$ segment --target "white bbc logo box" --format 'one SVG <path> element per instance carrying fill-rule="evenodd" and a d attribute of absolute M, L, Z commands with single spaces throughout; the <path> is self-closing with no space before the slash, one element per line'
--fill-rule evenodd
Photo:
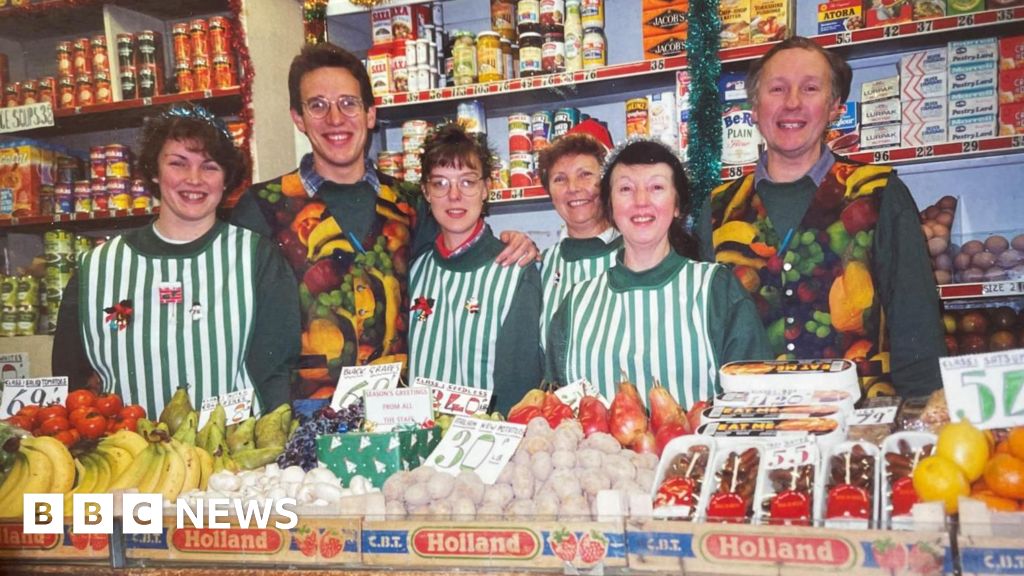
<path fill-rule="evenodd" d="M 72 531 L 77 534 L 111 534 L 113 530 L 113 518 L 118 514 L 113 494 L 73 494 L 72 510 L 64 511 L 64 494 L 24 494 L 23 532 L 30 534 L 63 534 L 65 516 L 70 515 L 72 519 Z M 126 493 L 121 496 L 122 525 L 125 533 L 156 534 L 161 533 L 163 528 L 163 511 L 161 494 Z"/>

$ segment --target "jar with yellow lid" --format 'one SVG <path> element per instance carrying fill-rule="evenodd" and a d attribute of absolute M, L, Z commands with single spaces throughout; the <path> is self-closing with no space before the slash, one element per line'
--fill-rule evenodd
<path fill-rule="evenodd" d="M 482 83 L 499 81 L 504 79 L 504 57 L 501 46 L 501 37 L 499 33 L 494 31 L 481 31 L 477 36 L 476 41 L 478 82 Z"/>

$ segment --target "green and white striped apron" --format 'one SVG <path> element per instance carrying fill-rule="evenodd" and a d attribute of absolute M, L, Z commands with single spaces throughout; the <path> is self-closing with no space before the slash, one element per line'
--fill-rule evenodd
<path fill-rule="evenodd" d="M 140 254 L 119 237 L 83 255 L 80 264 L 80 313 L 83 342 L 91 363 L 101 377 L 105 391 L 119 392 L 126 403 L 137 403 L 145 407 L 150 418 L 156 418 L 177 387 L 188 384 L 193 401 L 198 405 L 204 398 L 253 387 L 245 363 L 253 323 L 255 298 L 254 265 L 258 237 L 251 231 L 226 225 L 203 251 L 193 256 L 175 257 L 153 257 Z M 131 300 L 133 312 L 126 328 L 111 327 L 104 309 L 124 300 Z M 160 304 L 161 283 L 180 284 L 183 294 L 180 302 Z M 258 411 L 258 399 L 254 394 L 254 410 Z"/>
<path fill-rule="evenodd" d="M 596 277 L 614 265 L 617 251 L 613 249 L 602 255 L 570 261 L 565 259 L 562 253 L 563 242 L 561 241 L 544 252 L 541 271 L 543 307 L 540 322 L 540 337 L 542 349 L 546 349 L 546 340 L 551 320 L 564 299 L 576 284 Z"/>
<path fill-rule="evenodd" d="M 709 334 L 708 313 L 709 292 L 716 265 L 688 261 L 671 280 L 656 288 L 635 288 L 620 292 L 614 291 L 609 287 L 609 272 L 577 286 L 570 295 L 569 336 L 565 372 L 568 383 L 585 378 L 599 387 L 604 396 L 614 398 L 616 385 L 624 375 L 636 386 L 645 404 L 647 391 L 657 379 L 685 407 L 696 401 L 713 397 L 717 378 L 717 364 Z"/>
<path fill-rule="evenodd" d="M 419 298 L 433 299 L 429 315 L 422 310 L 411 310 L 409 314 L 409 382 L 421 376 L 469 387 L 492 390 L 497 337 L 510 309 L 523 269 L 518 266 L 502 267 L 492 262 L 471 271 L 462 272 L 446 269 L 439 265 L 436 251 L 415 260 L 410 272 L 409 293 L 410 301 L 415 304 Z"/>

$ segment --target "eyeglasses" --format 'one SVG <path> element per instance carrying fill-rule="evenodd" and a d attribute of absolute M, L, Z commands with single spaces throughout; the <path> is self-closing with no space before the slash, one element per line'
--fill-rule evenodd
<path fill-rule="evenodd" d="M 451 189 L 452 181 L 444 177 L 432 177 L 427 180 L 425 184 L 425 189 L 429 196 L 436 198 L 440 198 L 448 195 Z M 457 184 L 460 194 L 466 197 L 475 197 L 480 194 L 481 190 L 480 184 L 483 180 L 483 177 L 473 176 L 466 176 L 458 179 Z"/>
<path fill-rule="evenodd" d="M 363 101 L 358 97 L 346 95 L 338 98 L 335 103 L 342 114 L 348 117 L 354 117 L 364 110 L 363 105 Z M 322 97 L 314 97 L 304 103 L 306 109 L 312 118 L 320 119 L 326 117 L 330 113 L 331 103 L 329 99 Z"/>

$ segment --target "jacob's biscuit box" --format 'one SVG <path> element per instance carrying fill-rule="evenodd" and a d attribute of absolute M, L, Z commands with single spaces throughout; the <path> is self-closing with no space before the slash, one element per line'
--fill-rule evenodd
<path fill-rule="evenodd" d="M 951 67 L 963 64 L 972 64 L 978 62 L 996 61 L 998 53 L 998 46 L 996 38 L 984 38 L 979 39 L 949 42 L 947 46 L 947 53 L 948 65 Z"/>
<path fill-rule="evenodd" d="M 998 99 L 1001 104 L 1016 103 L 1024 102 L 1024 67 L 1014 69 L 1004 70 L 999 73 L 999 82 Z"/>
<path fill-rule="evenodd" d="M 790 26 L 789 19 L 788 0 L 751 0 L 750 14 L 751 18 L 750 27 L 750 40 L 752 44 L 760 44 L 784 39 Z"/>
<path fill-rule="evenodd" d="M 1004 136 L 1020 135 L 1024 134 L 1024 102 L 1010 104 L 1004 104 L 1000 106 L 999 117 L 999 135 Z"/>
<path fill-rule="evenodd" d="M 832 1 L 818 4 L 817 22 L 818 26 L 818 34 L 831 34 L 859 29 L 864 27 L 863 10 L 862 0 L 834 0 Z"/>
<path fill-rule="evenodd" d="M 951 66 L 948 75 L 948 91 L 950 95 L 962 92 L 969 92 L 977 90 L 996 87 L 998 78 L 995 60 L 964 65 Z"/>
<path fill-rule="evenodd" d="M 984 88 L 977 90 L 950 95 L 948 103 L 948 115 L 949 119 L 956 118 L 969 117 L 996 113 L 998 106 L 996 91 L 992 88 Z"/>
<path fill-rule="evenodd" d="M 1000 38 L 999 43 L 999 66 L 1000 70 L 1007 70 L 1019 68 L 1024 68 L 1024 35 Z"/>
<path fill-rule="evenodd" d="M 649 37 L 644 37 L 643 41 L 644 53 L 644 59 L 650 59 L 665 58 L 684 54 L 686 50 L 686 32 Z"/>
<path fill-rule="evenodd" d="M 688 3 L 684 1 L 671 4 L 660 8 L 644 11 L 642 15 L 642 32 L 644 37 L 661 35 L 680 32 L 685 33 L 688 27 Z"/>

